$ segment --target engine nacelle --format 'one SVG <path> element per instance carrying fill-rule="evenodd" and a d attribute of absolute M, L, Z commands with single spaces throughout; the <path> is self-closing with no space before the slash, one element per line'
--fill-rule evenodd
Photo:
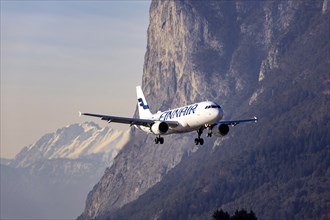
<path fill-rule="evenodd" d="M 229 131 L 229 126 L 226 124 L 222 124 L 220 123 L 218 124 L 212 128 L 212 134 L 214 134 L 215 136 L 219 136 L 218 137 L 227 135 Z"/>
<path fill-rule="evenodd" d="M 168 131 L 169 127 L 167 123 L 163 121 L 160 122 L 160 121 L 156 122 L 151 126 L 151 132 L 156 135 L 164 134 Z"/>

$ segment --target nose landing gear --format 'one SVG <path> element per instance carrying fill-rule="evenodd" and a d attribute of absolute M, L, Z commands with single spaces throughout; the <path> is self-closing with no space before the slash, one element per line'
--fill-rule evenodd
<path fill-rule="evenodd" d="M 207 129 L 208 133 L 207 132 L 207 137 L 212 137 L 212 125 L 205 125 Z"/>

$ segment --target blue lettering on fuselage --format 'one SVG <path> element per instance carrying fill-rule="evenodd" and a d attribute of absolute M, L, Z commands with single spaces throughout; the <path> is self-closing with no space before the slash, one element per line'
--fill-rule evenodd
<path fill-rule="evenodd" d="M 192 104 L 194 105 L 187 106 L 180 108 L 164 112 L 160 115 L 159 120 L 163 120 L 165 121 L 171 119 L 178 118 L 184 116 L 190 115 L 191 114 L 195 114 L 195 110 L 197 109 L 198 105 L 199 104 Z"/>

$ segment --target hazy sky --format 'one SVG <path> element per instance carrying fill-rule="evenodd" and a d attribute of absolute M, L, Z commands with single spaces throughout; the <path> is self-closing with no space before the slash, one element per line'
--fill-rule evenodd
<path fill-rule="evenodd" d="M 135 86 L 141 83 L 144 58 L 146 47 L 150 1 L 7 1 L 1 0 L 1 157 L 10 158 L 14 157 L 19 151 L 23 147 L 33 143 L 46 133 L 69 124 L 92 120 L 91 118 L 78 118 L 78 111 L 127 116 L 133 116 L 136 104 Z M 106 123 L 96 119 L 102 125 L 106 127 Z"/>

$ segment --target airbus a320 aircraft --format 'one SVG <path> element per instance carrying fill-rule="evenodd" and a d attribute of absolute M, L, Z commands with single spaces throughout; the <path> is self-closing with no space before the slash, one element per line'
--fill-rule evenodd
<path fill-rule="evenodd" d="M 203 145 L 204 141 L 201 137 L 203 130 L 207 130 L 209 138 L 213 134 L 218 137 L 227 135 L 229 131 L 229 126 L 235 126 L 240 123 L 247 122 L 258 122 L 256 117 L 250 119 L 226 121 L 220 121 L 223 117 L 223 110 L 217 103 L 209 101 L 205 101 L 170 110 L 163 112 L 159 111 L 155 114 L 151 113 L 141 88 L 142 87 L 138 86 L 136 87 L 139 113 L 139 118 L 132 118 L 86 113 L 79 112 L 79 115 L 98 117 L 108 122 L 121 123 L 133 125 L 137 128 L 147 133 L 151 133 L 156 135 L 155 142 L 157 144 L 164 144 L 164 138 L 160 136 L 176 133 L 182 133 L 194 131 L 197 131 L 198 136 L 195 140 L 195 144 Z"/>

